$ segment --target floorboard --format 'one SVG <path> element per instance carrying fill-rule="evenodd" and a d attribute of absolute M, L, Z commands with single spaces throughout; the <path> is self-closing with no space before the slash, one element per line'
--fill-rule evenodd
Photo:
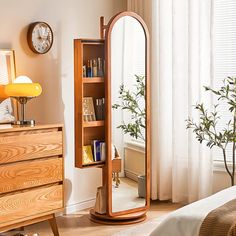
<path fill-rule="evenodd" d="M 90 221 L 89 218 L 89 208 L 88 210 L 80 211 L 76 213 L 57 217 L 57 222 L 59 230 L 60 236 L 101 236 L 109 236 L 115 233 L 120 231 L 134 226 L 135 225 L 110 226 L 97 224 Z M 181 207 L 181 204 L 175 204 L 168 202 L 152 201 L 150 209 L 148 212 L 146 222 L 151 219 L 159 217 Z M 48 222 L 44 222 L 36 224 L 26 227 L 24 233 L 30 236 L 36 233 L 40 236 L 53 236 L 53 235 Z"/>

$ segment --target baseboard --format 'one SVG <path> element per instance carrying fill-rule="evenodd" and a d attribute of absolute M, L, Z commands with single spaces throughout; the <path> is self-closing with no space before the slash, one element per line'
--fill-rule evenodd
<path fill-rule="evenodd" d="M 128 170 L 125 170 L 125 176 L 137 182 L 138 180 L 138 174 Z"/>
<path fill-rule="evenodd" d="M 75 204 L 70 205 L 65 207 L 64 214 L 68 214 L 75 213 L 75 212 L 90 208 L 94 206 L 95 204 L 95 198 L 91 198 L 93 199 L 89 199 Z"/>

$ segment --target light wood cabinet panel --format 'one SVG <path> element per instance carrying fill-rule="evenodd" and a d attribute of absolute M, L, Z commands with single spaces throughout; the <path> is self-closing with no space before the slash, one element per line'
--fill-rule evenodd
<path fill-rule="evenodd" d="M 55 213 L 63 210 L 64 204 L 64 168 L 63 145 L 63 125 L 40 125 L 32 127 L 23 127 L 17 126 L 5 129 L 0 129 L 0 233 L 5 231 L 45 220 L 48 220 L 52 223 L 54 236 L 60 236 L 56 228 Z"/>
<path fill-rule="evenodd" d="M 4 226 L 11 223 L 13 221 L 18 219 L 22 220 L 29 215 L 34 216 L 41 213 L 50 211 L 61 208 L 63 207 L 62 196 L 63 192 L 62 185 L 56 185 L 58 186 L 53 186 L 45 188 L 41 188 L 28 191 L 20 193 L 17 193 L 13 195 L 8 195 L 0 198 L 0 227 Z"/>
<path fill-rule="evenodd" d="M 57 132 L 49 132 L 33 134 L 27 133 L 24 136 L 20 135 L 0 137 L 0 164 L 26 160 L 57 155 L 62 155 L 62 138 L 61 140 L 62 135 L 61 130 Z"/>
<path fill-rule="evenodd" d="M 30 161 L 19 163 L 17 163 L 0 166 L 0 194 L 9 192 L 28 188 L 58 182 L 63 180 L 62 165 L 62 158 L 54 158 L 52 159 L 44 160 Z"/>

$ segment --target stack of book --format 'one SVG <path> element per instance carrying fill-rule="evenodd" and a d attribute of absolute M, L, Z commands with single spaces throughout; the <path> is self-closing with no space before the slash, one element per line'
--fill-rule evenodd
<path fill-rule="evenodd" d="M 95 100 L 96 104 L 95 105 L 95 110 L 94 107 L 93 98 L 91 97 L 84 97 L 83 100 L 83 117 L 84 121 L 88 121 L 103 120 L 105 119 L 105 98 L 98 98 Z"/>
<path fill-rule="evenodd" d="M 83 146 L 83 164 L 89 164 L 95 162 L 101 161 L 105 161 L 105 142 L 100 140 L 92 140 L 91 145 L 89 145 Z"/>
<path fill-rule="evenodd" d="M 88 60 L 87 65 L 84 64 L 83 67 L 83 77 L 103 77 L 104 75 L 105 63 L 104 59 L 100 58 L 96 58 Z"/>
<path fill-rule="evenodd" d="M 99 120 L 104 120 L 105 118 L 105 98 L 99 98 L 97 99 L 96 100 L 95 110 L 96 112 L 96 119 Z"/>
<path fill-rule="evenodd" d="M 93 102 L 93 98 L 91 97 L 84 97 L 83 100 L 83 117 L 84 121 L 94 121 L 96 120 L 94 108 Z"/>

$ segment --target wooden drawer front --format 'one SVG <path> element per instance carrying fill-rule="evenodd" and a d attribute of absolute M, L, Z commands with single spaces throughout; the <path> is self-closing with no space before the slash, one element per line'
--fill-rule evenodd
<path fill-rule="evenodd" d="M 53 159 L 40 160 L 30 161 L 4 165 L 0 166 L 0 194 L 17 190 L 25 189 L 26 188 L 38 186 L 57 182 L 62 181 L 63 177 L 62 170 L 63 169 L 62 158 L 51 158 Z"/>
<path fill-rule="evenodd" d="M 20 135 L 0 137 L 0 164 L 32 159 L 57 155 L 62 155 L 62 130 L 57 132 L 40 133 L 34 134 L 25 134 L 24 136 Z"/>
<path fill-rule="evenodd" d="M 0 198 L 0 227 L 11 224 L 11 221 L 15 221 L 19 219 L 19 221 L 24 221 L 24 217 L 35 216 L 36 214 L 40 214 L 52 211 L 53 210 L 59 209 L 63 207 L 63 196 L 62 185 L 58 185 L 45 188 L 40 188 L 29 191 L 24 192 L 13 195 L 4 196 Z"/>

